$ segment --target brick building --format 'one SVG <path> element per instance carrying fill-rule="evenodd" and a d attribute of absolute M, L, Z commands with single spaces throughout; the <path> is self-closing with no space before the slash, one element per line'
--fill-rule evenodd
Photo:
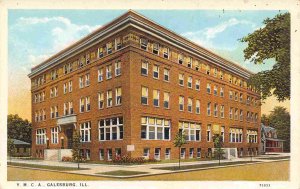
<path fill-rule="evenodd" d="M 214 134 L 222 134 L 224 141 L 224 147 L 237 149 L 237 155 L 247 155 L 250 150 L 258 151 L 260 139 L 260 97 L 251 86 L 247 85 L 247 80 L 252 73 L 241 67 L 207 50 L 146 18 L 135 12 L 129 11 L 67 48 L 56 54 L 32 69 L 29 75 L 32 82 L 32 109 L 33 131 L 32 156 L 37 157 L 43 157 L 46 151 L 58 154 L 71 148 L 73 131 L 78 130 L 82 137 L 82 153 L 87 159 L 96 160 L 110 160 L 116 155 L 130 154 L 133 158 L 143 156 L 147 158 L 173 159 L 178 157 L 178 149 L 173 147 L 173 139 L 178 131 L 184 131 L 187 136 L 188 143 L 181 151 L 182 158 L 197 158 L 210 156 L 213 146 L 212 138 Z"/>

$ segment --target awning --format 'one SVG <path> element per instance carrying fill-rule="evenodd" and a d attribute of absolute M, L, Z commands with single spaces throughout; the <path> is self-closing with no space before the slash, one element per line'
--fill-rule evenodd
<path fill-rule="evenodd" d="M 284 141 L 286 140 L 272 138 L 267 138 L 264 140 L 277 141 Z"/>

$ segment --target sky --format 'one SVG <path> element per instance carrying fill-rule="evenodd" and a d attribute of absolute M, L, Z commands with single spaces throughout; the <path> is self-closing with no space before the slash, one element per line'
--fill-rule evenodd
<path fill-rule="evenodd" d="M 18 114 L 24 118 L 31 120 L 30 80 L 27 76 L 30 72 L 31 68 L 61 50 L 117 17 L 126 12 L 128 10 L 9 10 L 8 19 L 8 78 L 9 84 L 8 93 L 8 114 Z M 255 73 L 260 71 L 272 69 L 274 61 L 269 59 L 264 65 L 255 65 L 247 60 L 244 60 L 243 51 L 248 44 L 239 41 L 239 39 L 256 30 L 264 26 L 263 21 L 267 17 L 271 18 L 281 12 L 277 11 L 226 11 L 220 10 L 216 11 L 208 10 L 134 10 L 149 18 L 155 22 L 200 45 L 246 68 Z M 266 100 L 262 107 L 262 113 L 269 114 L 276 104 L 286 107 L 289 111 L 289 101 L 282 103 L 277 102 L 275 98 L 273 97 Z"/>

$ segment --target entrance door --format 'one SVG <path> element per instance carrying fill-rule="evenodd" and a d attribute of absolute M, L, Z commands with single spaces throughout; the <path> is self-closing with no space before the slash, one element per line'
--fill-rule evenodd
<path fill-rule="evenodd" d="M 73 129 L 68 129 L 66 130 L 67 144 L 67 148 L 70 149 L 72 148 L 72 141 L 73 133 Z"/>

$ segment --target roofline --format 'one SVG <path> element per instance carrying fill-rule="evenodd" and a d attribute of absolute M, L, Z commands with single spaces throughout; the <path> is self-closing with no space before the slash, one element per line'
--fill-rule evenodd
<path fill-rule="evenodd" d="M 235 71 L 239 71 L 240 75 L 247 78 L 254 73 L 246 69 L 234 62 L 226 59 L 207 49 L 195 43 L 184 37 L 179 35 L 172 31 L 158 24 L 146 17 L 132 10 L 128 10 L 127 12 L 116 18 L 110 22 L 97 29 L 91 33 L 74 43 L 50 57 L 38 65 L 32 68 L 31 73 L 27 76 L 31 78 L 39 72 L 44 71 L 43 67 L 46 65 L 52 67 L 56 63 L 65 58 L 73 51 L 84 46 L 89 46 L 98 37 L 105 36 L 107 30 L 110 30 L 116 27 L 129 21 L 129 22 L 134 21 L 139 24 L 148 27 L 147 29 L 150 27 L 158 31 L 157 27 L 161 27 L 164 31 L 159 31 L 160 34 L 166 36 L 166 35 L 176 41 L 180 42 L 183 46 L 193 50 L 197 55 L 201 54 L 207 57 L 201 57 L 203 60 L 209 58 L 211 63 L 216 64 L 221 67 L 225 66 L 229 68 L 231 72 Z M 154 27 L 141 21 L 140 19 L 134 17 L 137 16 L 142 18 L 154 25 Z M 177 38 L 175 38 L 170 35 L 173 35 Z M 76 52 L 78 53 L 82 52 L 82 49 L 80 52 Z M 37 69 L 41 68 L 41 70 Z M 122 19 L 120 18 L 125 17 Z"/>

